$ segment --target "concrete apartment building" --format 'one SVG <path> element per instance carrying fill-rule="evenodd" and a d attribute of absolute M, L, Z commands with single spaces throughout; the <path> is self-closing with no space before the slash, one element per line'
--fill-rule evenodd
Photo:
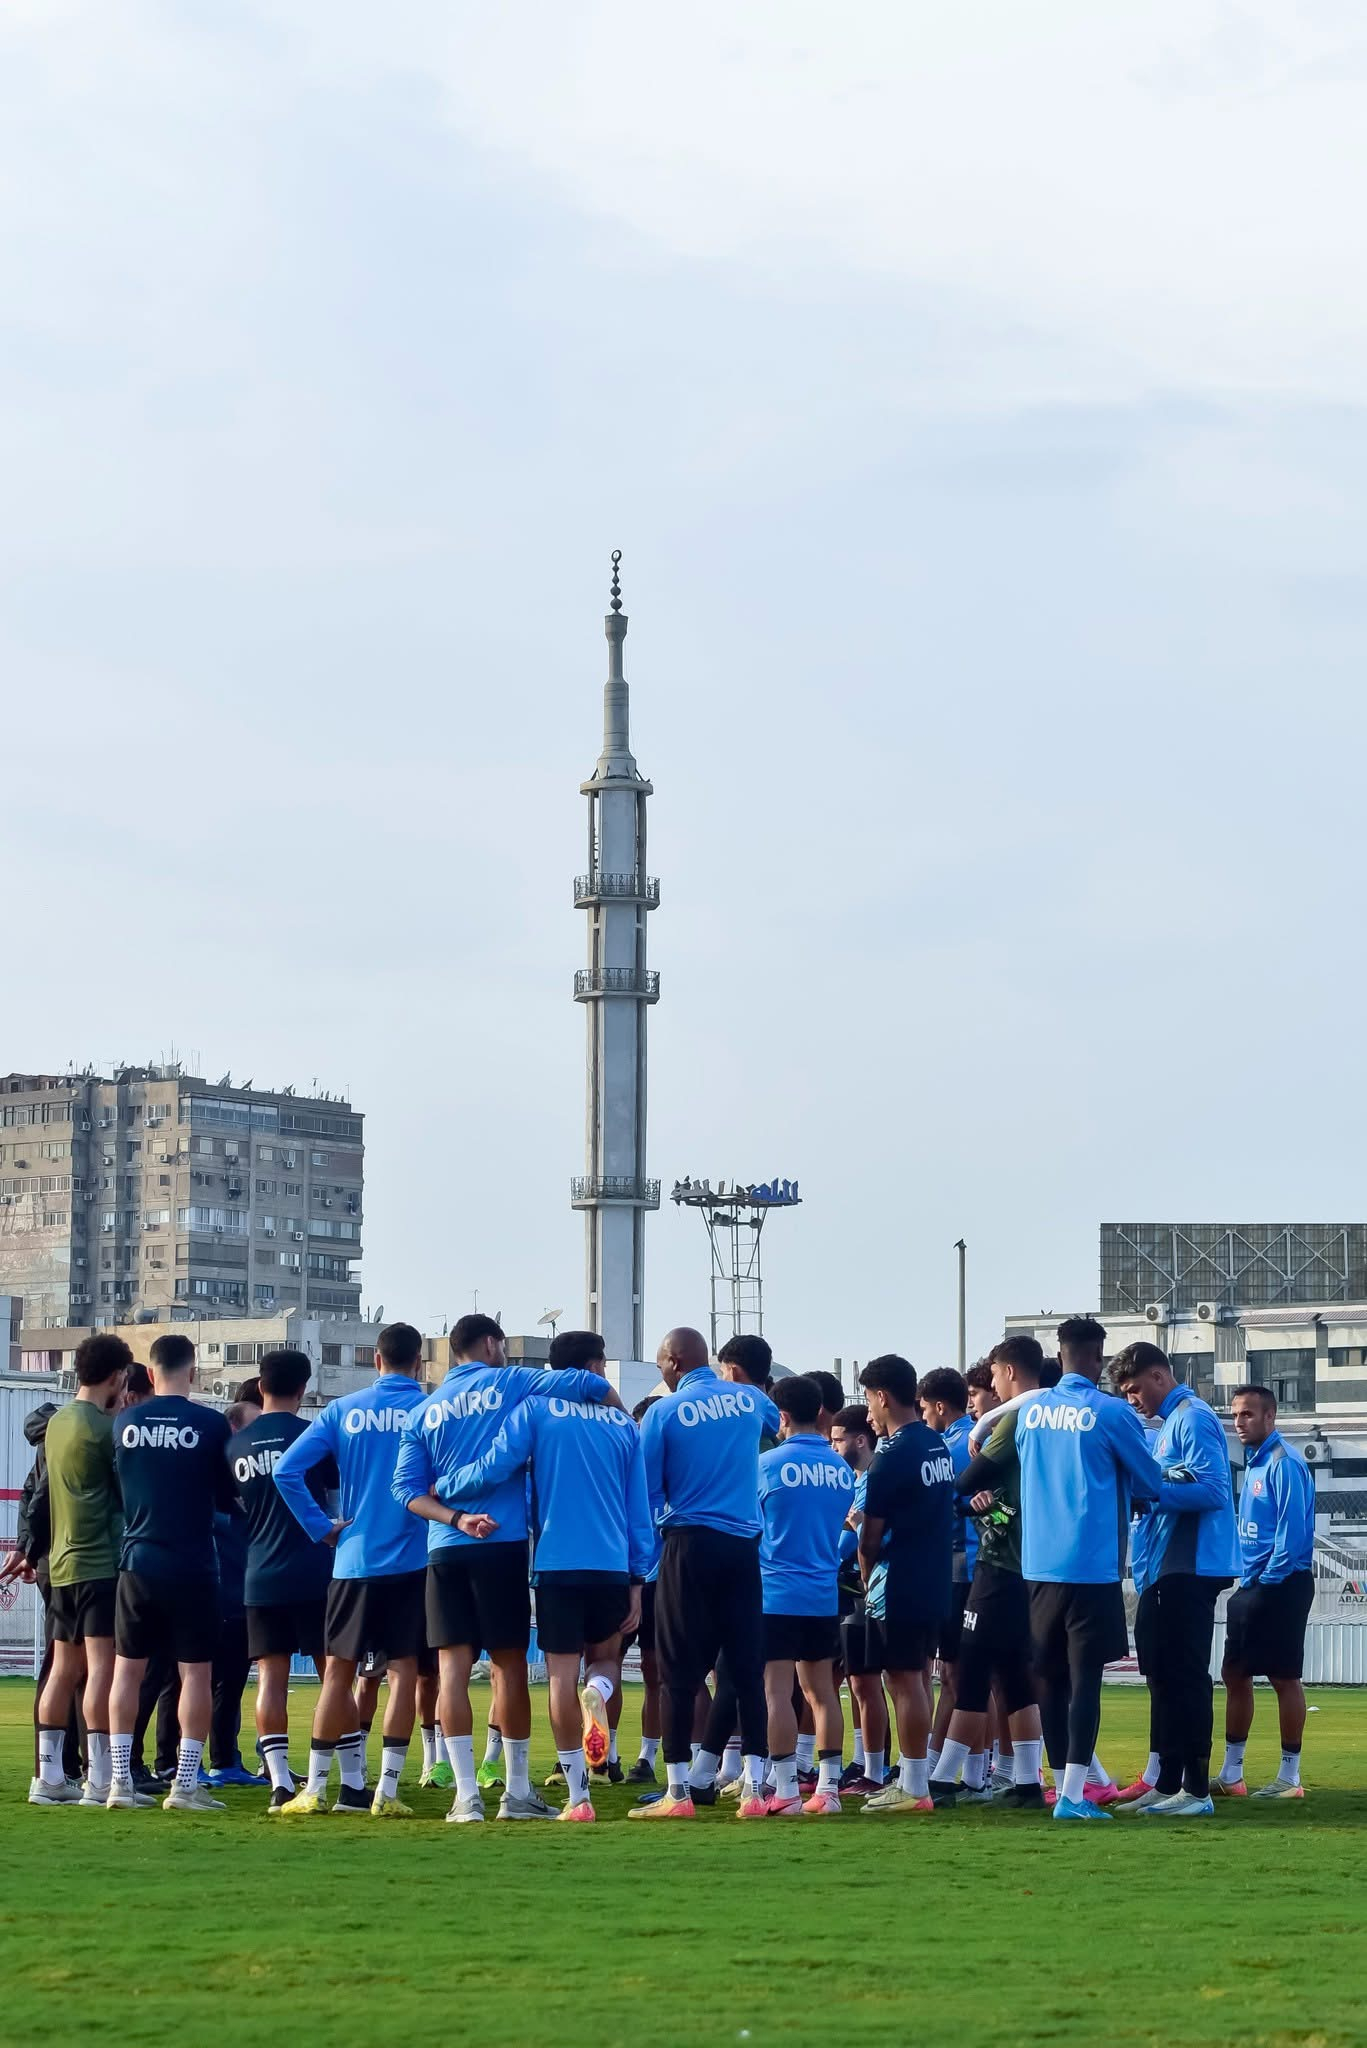
<path fill-rule="evenodd" d="M 8 1075 L 0 1079 L 0 1293 L 21 1298 L 24 1331 L 266 1315 L 297 1311 L 311 1319 L 359 1318 L 364 1121 L 345 1100 L 207 1082 L 171 1065 L 119 1069 L 115 1074 Z"/>

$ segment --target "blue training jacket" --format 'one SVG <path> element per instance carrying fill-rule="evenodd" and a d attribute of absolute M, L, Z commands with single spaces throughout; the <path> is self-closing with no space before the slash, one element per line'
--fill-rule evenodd
<path fill-rule="evenodd" d="M 759 1459 L 759 1502 L 762 1520 L 760 1551 L 764 1613 L 818 1617 L 837 1614 L 840 1605 L 837 1586 L 842 1534 L 855 1491 L 855 1475 L 822 1435 L 799 1433 L 787 1438 Z"/>
<path fill-rule="evenodd" d="M 1015 1439 L 1020 1468 L 1023 1579 L 1036 1583 L 1117 1583 L 1124 1574 L 1132 1494 L 1157 1499 L 1163 1479 L 1139 1418 L 1123 1399 L 1103 1393 L 1082 1374 L 1065 1374 L 1055 1388 L 1030 1395 L 1017 1410 Z"/>
<path fill-rule="evenodd" d="M 954 1544 L 954 1581 L 972 1581 L 978 1552 L 979 1534 L 975 1520 L 965 1513 L 962 1502 L 956 1509 Z M 965 1414 L 941 1433 L 944 1442 L 949 1449 L 956 1477 L 971 1461 L 973 1448 L 969 1441 L 973 1418 Z"/>
<path fill-rule="evenodd" d="M 780 1425 L 779 1411 L 759 1387 L 724 1381 L 708 1366 L 686 1374 L 675 1391 L 657 1400 L 642 1420 L 642 1438 L 652 1513 L 660 1529 L 699 1525 L 742 1537 L 758 1536 L 761 1526 L 758 1503 L 759 1444 L 762 1434 L 777 1435 Z"/>
<path fill-rule="evenodd" d="M 1179 1573 L 1233 1581 L 1239 1573 L 1239 1551 L 1228 1448 L 1224 1429 L 1213 1409 L 1185 1386 L 1175 1386 L 1160 1408 L 1158 1433 L 1149 1439 L 1152 1453 L 1165 1475 L 1154 1510 L 1140 1521 L 1149 1523 L 1134 1564 L 1135 1580 L 1139 1592 L 1158 1579 Z M 1172 1480 L 1166 1475 L 1179 1467 L 1193 1475 L 1189 1481 Z"/>
<path fill-rule="evenodd" d="M 334 1553 L 333 1579 L 372 1579 L 422 1570 L 426 1556 L 425 1526 L 395 1501 L 391 1486 L 404 1424 L 425 1395 L 419 1382 L 401 1373 L 382 1373 L 368 1389 L 334 1400 L 284 1452 L 274 1467 L 275 1485 L 305 1531 L 317 1542 L 330 1534 L 332 1522 L 308 1488 L 307 1473 L 330 1455 L 336 1462 L 340 1485 L 340 1517 L 352 1523 L 340 1535 Z"/>
<path fill-rule="evenodd" d="M 592 1404 L 606 1402 L 614 1391 L 604 1376 L 584 1370 L 561 1371 L 511 1364 L 498 1366 L 472 1361 L 455 1364 L 441 1384 L 410 1416 L 393 1474 L 393 1498 L 401 1506 L 432 1491 L 447 1499 L 440 1485 L 483 1458 L 506 1420 L 528 1397 L 558 1395 Z M 527 1541 L 527 1489 L 519 1468 L 479 1505 L 500 1524 L 497 1536 L 484 1541 Z M 429 1553 L 482 1541 L 444 1524 L 410 1518 L 414 1525 L 427 1530 L 426 1545 Z"/>
<path fill-rule="evenodd" d="M 605 1573 L 644 1582 L 654 1565 L 657 1545 L 646 1485 L 639 1427 L 622 1409 L 558 1394 L 529 1399 L 511 1413 L 483 1457 L 437 1480 L 434 1491 L 448 1505 L 495 1514 L 494 1505 L 509 1484 L 530 1468 L 535 1577 L 548 1573 Z M 576 1372 L 551 1375 L 566 1382 L 581 1377 Z M 504 1540 L 502 1525 L 486 1542 Z"/>
<path fill-rule="evenodd" d="M 1312 1569 L 1316 1493 L 1313 1476 L 1302 1455 L 1274 1429 L 1262 1445 L 1247 1452 L 1238 1510 L 1238 1534 L 1241 1554 L 1240 1573 L 1243 1584 L 1278 1584 L 1290 1575 Z"/>

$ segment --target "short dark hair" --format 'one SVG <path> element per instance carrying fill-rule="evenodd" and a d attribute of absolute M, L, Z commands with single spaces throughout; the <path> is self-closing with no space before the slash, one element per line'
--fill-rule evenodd
<path fill-rule="evenodd" d="M 585 1330 L 570 1330 L 556 1335 L 549 1346 L 548 1363 L 551 1370 L 585 1369 L 591 1360 L 606 1359 L 605 1341 L 599 1333 Z"/>
<path fill-rule="evenodd" d="M 775 1384 L 772 1397 L 780 1412 L 799 1425 L 810 1426 L 816 1422 L 822 1407 L 822 1394 L 813 1377 L 806 1375 L 790 1375 L 781 1379 Z"/>
<path fill-rule="evenodd" d="M 971 1390 L 986 1391 L 994 1391 L 989 1361 L 985 1359 L 976 1362 L 968 1368 L 964 1376 L 967 1387 Z"/>
<path fill-rule="evenodd" d="M 1046 1356 L 1040 1369 L 1040 1390 L 1048 1390 L 1058 1386 L 1062 1376 L 1062 1365 L 1057 1357 L 1050 1358 Z"/>
<path fill-rule="evenodd" d="M 842 1407 L 834 1416 L 833 1429 L 839 1429 L 848 1434 L 864 1434 L 872 1442 L 877 1442 L 877 1434 L 873 1428 L 866 1408 L 856 1403 Z"/>
<path fill-rule="evenodd" d="M 639 1424 L 651 1407 L 657 1403 L 661 1396 L 655 1394 L 651 1394 L 642 1398 L 635 1406 L 632 1411 L 633 1419 Z"/>
<path fill-rule="evenodd" d="M 261 1380 L 259 1374 L 241 1381 L 235 1390 L 233 1399 L 237 1402 L 251 1402 L 261 1406 Z"/>
<path fill-rule="evenodd" d="M 1233 1388 L 1230 1397 L 1230 1406 L 1239 1396 L 1254 1397 L 1260 1400 L 1264 1406 L 1276 1411 L 1278 1405 L 1275 1393 L 1271 1388 L 1260 1384 L 1250 1383 Z"/>
<path fill-rule="evenodd" d="M 757 1385 L 768 1385 L 772 1370 L 772 1348 L 762 1336 L 750 1334 L 732 1336 L 717 1352 L 718 1363 L 737 1366 L 748 1380 Z"/>
<path fill-rule="evenodd" d="M 821 1396 L 821 1406 L 827 1413 L 834 1414 L 845 1404 L 844 1389 L 839 1380 L 833 1373 L 823 1369 L 814 1369 L 802 1375 L 816 1384 Z"/>
<path fill-rule="evenodd" d="M 1019 1333 L 1005 1338 L 993 1347 L 988 1359 L 988 1367 L 994 1362 L 1000 1362 L 1016 1370 L 1034 1375 L 1041 1380 L 1046 1361 L 1042 1346 L 1034 1336 L 1027 1333 Z"/>
<path fill-rule="evenodd" d="M 452 1359 L 466 1356 L 479 1343 L 485 1339 L 502 1339 L 505 1333 L 497 1321 L 486 1315 L 471 1313 L 458 1319 L 449 1334 L 449 1352 Z"/>
<path fill-rule="evenodd" d="M 860 1383 L 865 1389 L 884 1392 L 901 1407 L 910 1408 L 914 1406 L 917 1393 L 917 1373 L 909 1361 L 897 1354 L 884 1354 L 868 1362 L 860 1373 Z"/>
<path fill-rule="evenodd" d="M 150 1374 L 146 1365 L 142 1362 L 134 1359 L 128 1368 L 128 1374 L 125 1391 L 138 1399 L 145 1399 L 151 1396 L 154 1390 Z"/>
<path fill-rule="evenodd" d="M 923 1400 L 940 1401 L 961 1411 L 966 1410 L 968 1390 L 964 1377 L 956 1369 L 943 1367 L 932 1370 L 921 1377 L 917 1390 L 918 1397 Z"/>
<path fill-rule="evenodd" d="M 263 1394 L 290 1398 L 303 1392 L 311 1376 L 312 1366 L 308 1356 L 300 1350 L 285 1348 L 268 1353 L 261 1359 L 259 1382 Z"/>
<path fill-rule="evenodd" d="M 1057 1328 L 1056 1339 L 1060 1347 L 1087 1349 L 1104 1352 L 1107 1336 L 1106 1328 L 1096 1319 L 1090 1316 L 1078 1316 L 1065 1319 Z"/>
<path fill-rule="evenodd" d="M 421 1334 L 414 1326 L 403 1322 L 396 1322 L 384 1327 L 380 1332 L 376 1345 L 377 1358 L 388 1368 L 403 1370 L 415 1365 L 421 1360 L 423 1341 Z"/>
<path fill-rule="evenodd" d="M 127 1371 L 133 1363 L 133 1352 L 124 1340 L 112 1334 L 98 1334 L 85 1339 L 76 1349 L 73 1362 L 77 1382 L 82 1386 L 104 1385 L 121 1370 Z"/>
<path fill-rule="evenodd" d="M 1125 1384 L 1151 1369 L 1160 1368 L 1166 1371 L 1171 1371 L 1169 1356 L 1149 1341 L 1140 1340 L 1130 1344 L 1120 1351 L 1111 1362 L 1109 1371 L 1113 1385 L 1118 1386 Z"/>
<path fill-rule="evenodd" d="M 156 1338 L 150 1348 L 151 1365 L 165 1372 L 177 1372 L 195 1364 L 196 1357 L 196 1347 L 190 1339 L 182 1334 L 169 1333 Z"/>

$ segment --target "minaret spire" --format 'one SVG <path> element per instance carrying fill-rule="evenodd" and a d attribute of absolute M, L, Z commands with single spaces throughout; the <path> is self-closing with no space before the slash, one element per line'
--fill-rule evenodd
<path fill-rule="evenodd" d="M 627 616 L 623 613 L 619 570 L 621 549 L 613 550 L 609 613 L 605 616 L 605 632 L 609 645 L 609 671 L 604 693 L 604 741 L 595 776 L 596 780 L 639 780 L 637 766 L 630 749 L 629 728 L 629 694 L 623 666 L 623 646 L 628 624 Z"/>

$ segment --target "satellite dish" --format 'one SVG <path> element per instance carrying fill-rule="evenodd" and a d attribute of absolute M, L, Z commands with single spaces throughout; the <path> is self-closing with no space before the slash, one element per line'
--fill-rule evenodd
<path fill-rule="evenodd" d="M 565 1312 L 563 1308 L 557 1308 L 548 1311 L 538 1318 L 538 1326 L 550 1326 L 554 1335 L 556 1325 L 563 1316 Z"/>
<path fill-rule="evenodd" d="M 377 1323 L 383 1323 L 384 1313 L 384 1307 L 382 1303 L 377 1310 L 373 1319 Z"/>

